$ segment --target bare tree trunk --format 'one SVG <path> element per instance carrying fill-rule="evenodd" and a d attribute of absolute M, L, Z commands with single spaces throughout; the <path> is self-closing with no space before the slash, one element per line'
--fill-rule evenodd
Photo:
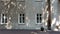
<path fill-rule="evenodd" d="M 48 14 L 49 12 L 47 24 L 48 28 L 48 30 L 51 30 L 51 9 L 49 8 L 51 8 L 50 4 L 50 0 L 47 0 L 48 6 Z"/>

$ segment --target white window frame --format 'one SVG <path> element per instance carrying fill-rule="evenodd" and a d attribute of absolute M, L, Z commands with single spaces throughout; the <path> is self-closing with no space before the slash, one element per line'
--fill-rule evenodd
<path fill-rule="evenodd" d="M 0 24 L 5 24 L 8 24 L 6 23 L 5 22 L 5 19 L 4 22 L 4 23 L 2 23 L 2 16 L 3 12 L 1 15 L 1 23 Z"/>
<path fill-rule="evenodd" d="M 25 24 L 25 21 L 24 23 L 20 23 L 20 14 L 18 14 L 18 24 Z"/>
<path fill-rule="evenodd" d="M 37 14 L 41 14 L 39 13 L 38 12 L 35 16 L 36 22 L 36 24 L 42 24 L 42 20 L 41 23 L 39 23 L 41 22 L 37 23 Z M 41 17 L 42 17 L 42 16 L 41 15 Z"/>

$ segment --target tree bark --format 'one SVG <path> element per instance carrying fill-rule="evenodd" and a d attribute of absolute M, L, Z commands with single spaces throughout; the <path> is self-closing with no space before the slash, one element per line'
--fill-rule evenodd
<path fill-rule="evenodd" d="M 51 9 L 49 8 L 51 8 L 50 4 L 51 4 L 50 0 L 47 0 L 48 6 L 48 13 L 49 13 L 48 17 L 47 26 L 48 26 L 48 30 L 51 30 Z"/>

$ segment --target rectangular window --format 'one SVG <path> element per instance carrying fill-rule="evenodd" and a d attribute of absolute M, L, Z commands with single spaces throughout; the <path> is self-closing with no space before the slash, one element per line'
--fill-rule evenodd
<path fill-rule="evenodd" d="M 37 14 L 37 23 L 41 23 L 42 21 L 42 14 Z"/>
<path fill-rule="evenodd" d="M 6 24 L 7 22 L 7 14 L 1 14 L 1 24 Z"/>
<path fill-rule="evenodd" d="M 19 16 L 18 20 L 19 18 L 19 24 L 24 24 L 25 22 L 25 14 L 20 14 L 17 16 Z"/>

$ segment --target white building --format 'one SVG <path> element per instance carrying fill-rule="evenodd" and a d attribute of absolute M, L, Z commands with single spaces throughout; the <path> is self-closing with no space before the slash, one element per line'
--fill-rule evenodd
<path fill-rule="evenodd" d="M 47 20 L 48 14 L 47 9 L 46 11 L 47 5 L 46 0 L 0 0 L 0 24 L 1 28 L 0 29 L 6 29 L 4 28 L 9 29 L 31 29 L 40 30 L 42 26 L 46 31 L 47 29 Z M 60 19 L 60 15 L 58 14 L 60 14 L 59 10 L 60 12 L 59 8 L 59 4 L 58 0 L 51 0 L 51 14 L 52 18 L 51 16 L 52 21 L 51 25 L 51 29 L 54 30 L 55 27 L 56 29 L 56 24 L 57 22 L 60 23 L 59 21 Z M 11 28 L 7 28 L 10 27 L 11 26 Z M 8 25 L 9 24 L 11 25 Z"/>

